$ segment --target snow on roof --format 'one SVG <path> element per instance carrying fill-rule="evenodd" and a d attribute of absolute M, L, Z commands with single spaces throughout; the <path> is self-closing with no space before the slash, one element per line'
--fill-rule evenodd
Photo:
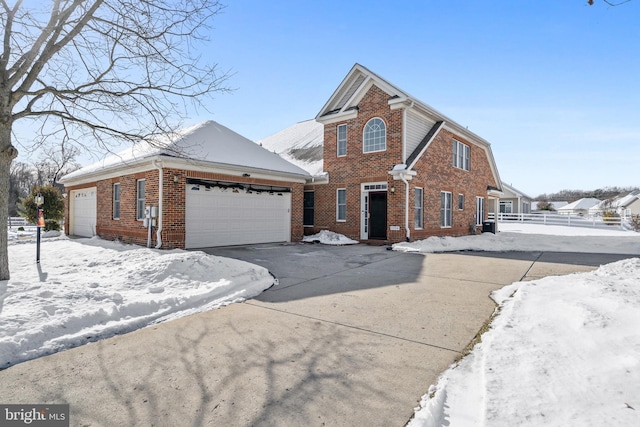
<path fill-rule="evenodd" d="M 257 141 L 263 147 L 276 153 L 286 160 L 305 170 L 311 175 L 316 176 L 323 174 L 323 152 L 324 126 L 312 119 L 297 123 L 272 135 Z"/>
<path fill-rule="evenodd" d="M 93 173 L 118 167 L 124 164 L 134 164 L 156 156 L 162 155 L 189 160 L 195 160 L 219 164 L 238 166 L 259 169 L 276 172 L 305 176 L 309 174 L 303 169 L 291 163 L 274 153 L 257 145 L 252 141 L 213 120 L 210 120 L 178 131 L 174 134 L 159 138 L 152 142 L 144 141 L 118 153 L 63 177 L 63 182 L 72 180 Z"/>
<path fill-rule="evenodd" d="M 557 209 L 560 210 L 567 211 L 572 210 L 587 209 L 591 208 L 596 205 L 602 200 L 594 198 L 583 198 Z"/>

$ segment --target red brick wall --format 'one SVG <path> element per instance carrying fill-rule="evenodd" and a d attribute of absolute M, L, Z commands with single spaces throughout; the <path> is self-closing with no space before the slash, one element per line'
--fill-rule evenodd
<path fill-rule="evenodd" d="M 105 239 L 147 246 L 148 230 L 141 221 L 136 221 L 137 180 L 145 179 L 146 206 L 159 206 L 158 169 L 153 169 L 148 171 L 118 177 L 66 188 L 68 194 L 73 190 L 97 186 L 97 222 L 96 231 L 99 236 Z M 163 168 L 163 216 L 162 249 L 184 248 L 185 236 L 185 213 L 186 207 L 185 190 L 187 178 L 195 178 L 292 187 L 291 241 L 300 241 L 303 235 L 303 184 L 299 183 L 270 180 L 263 180 L 220 174 Z M 120 219 L 113 219 L 113 187 L 114 183 L 120 183 Z M 156 244 L 156 229 L 153 229 L 151 242 L 153 248 Z M 70 197 L 66 201 L 66 217 L 70 219 L 69 212 Z M 69 235 L 69 221 L 65 221 L 65 232 Z"/>
<path fill-rule="evenodd" d="M 358 117 L 341 122 L 328 124 L 324 128 L 324 170 L 329 173 L 329 183 L 306 187 L 315 191 L 315 225 L 305 229 L 306 234 L 313 234 L 323 229 L 328 229 L 358 240 L 360 236 L 361 210 L 361 183 L 387 182 L 389 190 L 387 194 L 387 242 L 397 242 L 406 240 L 405 219 L 405 184 L 401 181 L 396 181 L 387 173 L 396 165 L 402 163 L 402 109 L 391 110 L 388 105 L 389 95 L 374 85 L 359 103 Z M 483 196 L 487 207 L 487 185 L 496 185 L 484 150 L 457 136 L 457 140 L 470 146 L 470 172 L 452 166 L 452 132 L 442 130 L 414 167 L 419 174 L 410 181 L 409 202 L 409 223 L 412 241 L 435 235 L 460 235 L 469 233 L 471 224 L 475 224 L 475 196 Z M 387 127 L 387 150 L 375 153 L 363 153 L 363 129 L 369 119 L 379 117 L 384 120 Z M 452 195 L 452 228 L 440 228 L 440 191 L 450 191 Z M 414 196 L 416 187 L 423 187 L 424 197 L 423 203 L 424 219 L 422 231 L 414 228 Z M 345 222 L 336 222 L 336 192 L 338 188 L 347 188 L 347 218 Z M 347 124 L 347 154 L 343 157 L 337 157 L 337 127 L 341 124 Z M 465 194 L 465 210 L 457 210 L 458 194 Z M 390 226 L 398 226 L 401 230 L 391 231 Z M 395 192 L 389 191 L 393 187 Z"/>

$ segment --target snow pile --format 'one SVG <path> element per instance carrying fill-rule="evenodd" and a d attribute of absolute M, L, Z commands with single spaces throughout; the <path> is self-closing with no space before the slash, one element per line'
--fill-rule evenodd
<path fill-rule="evenodd" d="M 36 244 L 23 242 L 9 245 L 11 280 L 0 282 L 0 368 L 96 340 L 131 331 L 156 323 L 215 308 L 255 296 L 274 283 L 274 279 L 266 269 L 242 261 L 208 255 L 202 252 L 189 252 L 180 250 L 162 251 L 104 241 L 97 238 L 80 242 L 64 239 L 42 242 L 41 247 L 41 264 L 35 264 Z"/>
<path fill-rule="evenodd" d="M 318 243 L 330 245 L 341 245 L 358 244 L 359 242 L 351 239 L 341 234 L 340 234 L 326 230 L 323 230 L 316 234 L 303 237 L 303 241 L 306 242 Z"/>
<path fill-rule="evenodd" d="M 429 253 L 466 250 L 485 251 L 546 251 L 587 253 L 640 254 L 640 233 L 615 229 L 601 229 L 535 224 L 531 224 L 500 222 L 499 227 L 500 231 L 496 234 L 490 233 L 458 237 L 431 237 L 421 241 L 396 243 L 392 248 L 397 251 Z"/>
<path fill-rule="evenodd" d="M 431 387 L 409 425 L 413 427 L 486 425 L 491 426 L 567 426 L 640 425 L 640 335 L 637 328 L 640 323 L 640 259 L 633 258 L 603 266 L 592 272 L 559 277 L 549 277 L 536 281 L 515 283 L 494 293 L 493 298 L 500 306 L 499 313 L 470 355 L 441 375 L 438 385 Z"/>

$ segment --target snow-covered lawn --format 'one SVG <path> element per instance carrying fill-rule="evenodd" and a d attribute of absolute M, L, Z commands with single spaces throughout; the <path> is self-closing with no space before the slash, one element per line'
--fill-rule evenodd
<path fill-rule="evenodd" d="M 429 388 L 409 427 L 466 426 L 640 426 L 640 259 L 631 255 L 629 259 L 602 266 L 593 272 L 551 277 L 529 282 L 518 282 L 503 288 L 492 295 L 499 308 L 489 330 L 469 355 L 443 373 L 437 383 Z M 502 230 L 511 229 L 496 236 L 485 234 L 476 239 L 429 239 L 411 244 L 401 244 L 401 248 L 428 252 L 441 251 L 447 248 L 491 250 L 532 250 L 625 253 L 640 255 L 640 234 L 610 230 L 603 236 L 590 236 L 587 229 L 539 225 L 501 224 Z M 587 234 L 582 237 L 575 237 L 576 233 Z"/>
<path fill-rule="evenodd" d="M 181 250 L 165 251 L 144 248 L 96 239 L 76 241 L 64 237 L 56 239 L 43 239 L 41 246 L 41 264 L 35 264 L 36 246 L 32 241 L 9 244 L 9 256 L 11 276 L 10 281 L 0 281 L 0 368 L 100 339 L 135 330 L 149 325 L 218 307 L 255 296 L 274 283 L 274 279 L 265 268 L 241 261 Z"/>

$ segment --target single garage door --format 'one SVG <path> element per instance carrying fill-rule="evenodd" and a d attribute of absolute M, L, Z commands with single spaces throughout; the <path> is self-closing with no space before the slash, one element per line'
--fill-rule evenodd
<path fill-rule="evenodd" d="M 186 248 L 195 248 L 290 241 L 291 207 L 291 192 L 285 191 L 271 190 L 267 187 L 254 186 L 245 188 L 241 185 L 224 187 L 187 184 L 186 191 L 186 228 L 185 244 Z"/>
<path fill-rule="evenodd" d="M 97 201 L 97 190 L 95 186 L 87 189 L 77 190 L 70 191 L 70 234 L 75 236 L 92 237 L 96 235 Z"/>

